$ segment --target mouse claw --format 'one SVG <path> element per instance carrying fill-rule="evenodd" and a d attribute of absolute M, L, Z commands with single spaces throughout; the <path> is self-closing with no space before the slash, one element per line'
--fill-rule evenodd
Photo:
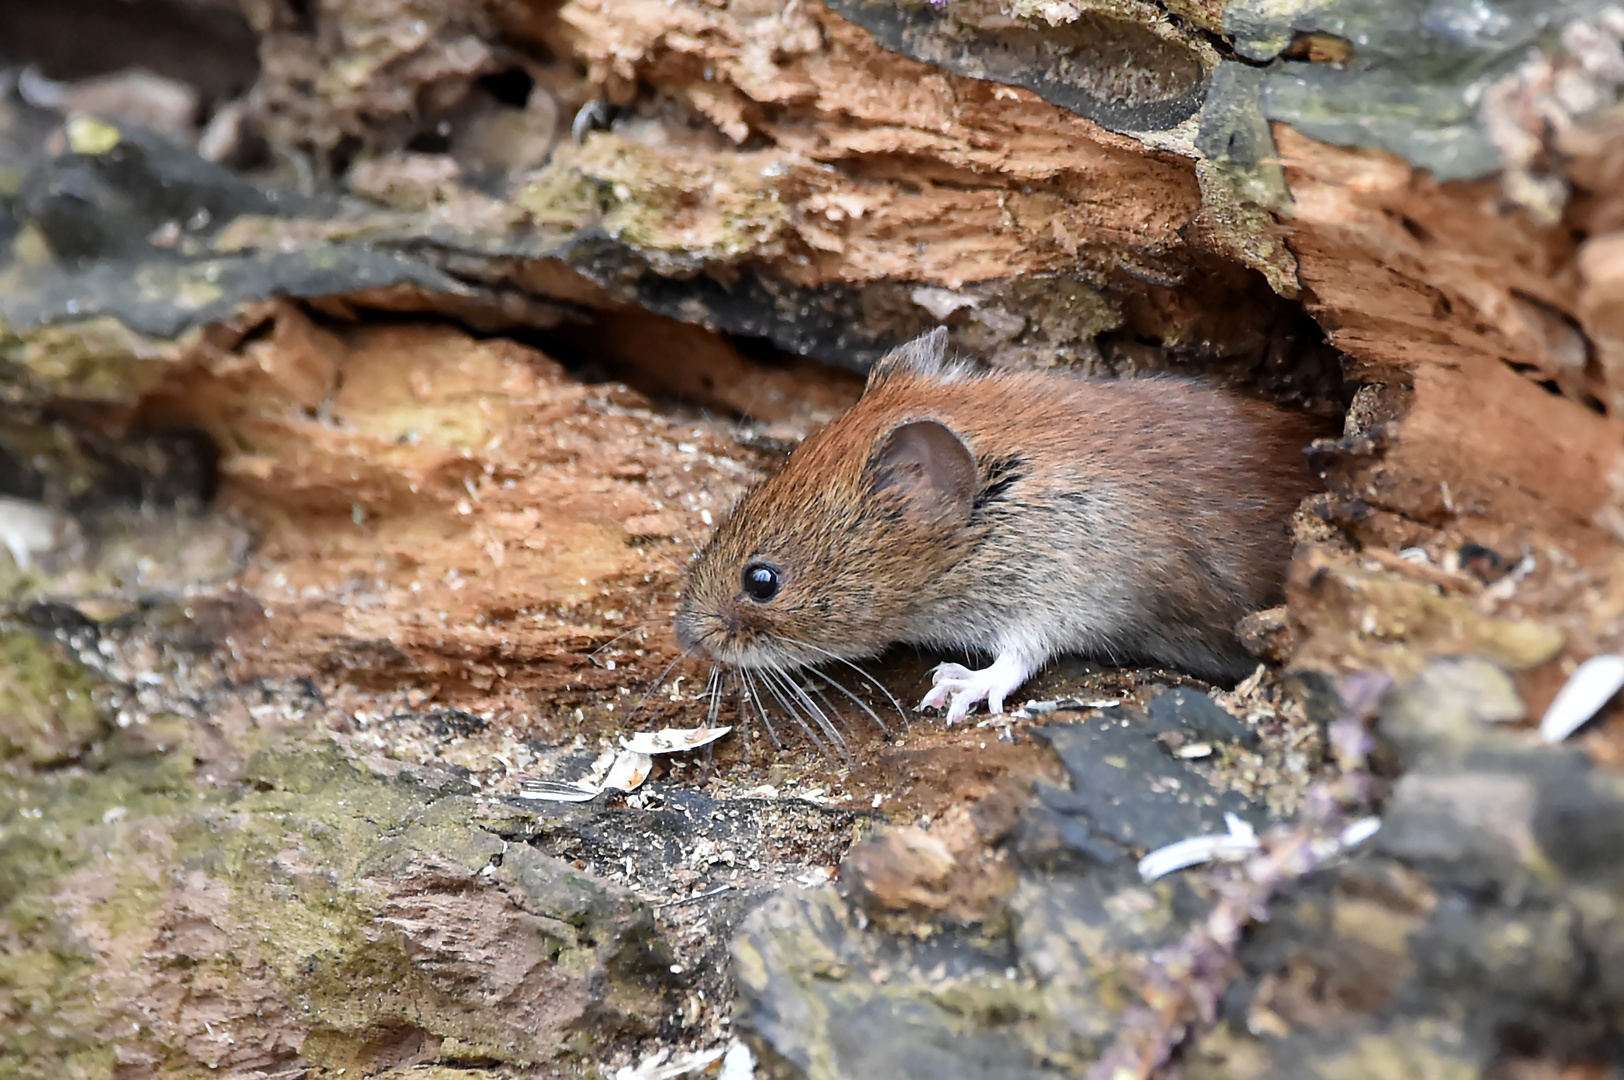
<path fill-rule="evenodd" d="M 973 670 L 956 663 L 943 663 L 932 671 L 933 686 L 919 705 L 920 709 L 946 706 L 945 722 L 950 726 L 967 716 L 976 703 L 986 701 L 990 713 L 1003 713 L 1004 698 L 1025 680 L 1030 669 L 1013 656 L 1001 654 L 988 668 Z"/>
<path fill-rule="evenodd" d="M 949 697 L 966 686 L 973 677 L 975 673 L 962 665 L 954 663 L 943 663 L 932 670 L 933 685 L 919 704 L 918 711 L 930 708 L 940 708 L 947 704 Z"/>
<path fill-rule="evenodd" d="M 932 673 L 935 683 L 920 705 L 920 709 L 945 707 L 945 723 L 951 726 L 967 716 L 974 705 L 988 697 L 988 690 L 979 678 L 983 672 L 969 670 L 958 664 L 943 664 Z"/>

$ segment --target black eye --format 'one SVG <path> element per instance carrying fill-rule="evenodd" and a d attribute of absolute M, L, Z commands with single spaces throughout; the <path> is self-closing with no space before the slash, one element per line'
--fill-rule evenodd
<path fill-rule="evenodd" d="M 781 578 L 779 570 L 770 564 L 760 563 L 752 563 L 745 567 L 742 576 L 742 586 L 745 593 L 755 601 L 764 603 L 770 600 L 779 592 L 781 585 Z"/>

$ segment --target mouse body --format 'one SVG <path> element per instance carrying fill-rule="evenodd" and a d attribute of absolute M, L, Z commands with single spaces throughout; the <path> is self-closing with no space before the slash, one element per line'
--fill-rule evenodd
<path fill-rule="evenodd" d="M 945 330 L 938 329 L 888 354 L 873 368 L 860 402 L 797 447 L 782 469 L 746 494 L 695 559 L 675 625 L 681 645 L 729 664 L 778 670 L 875 655 L 894 643 L 993 656 L 986 668 L 941 664 L 921 708 L 945 706 L 950 724 L 981 700 L 998 713 L 1008 695 L 1054 656 L 1073 652 L 1117 663 L 1148 660 L 1216 681 L 1237 679 L 1257 666 L 1235 635 L 1242 616 L 1280 601 L 1291 550 L 1288 519 L 1316 484 L 1304 452 L 1318 422 L 1200 383 L 1171 378 L 1105 380 L 1042 372 L 980 372 L 948 356 Z"/>

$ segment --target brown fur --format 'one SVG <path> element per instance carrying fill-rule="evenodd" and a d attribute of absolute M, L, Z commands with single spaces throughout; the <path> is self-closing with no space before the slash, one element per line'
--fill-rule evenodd
<path fill-rule="evenodd" d="M 1289 555 L 1288 518 L 1315 485 L 1302 450 L 1315 433 L 1315 421 L 1197 383 L 1161 378 L 1111 381 L 1032 372 L 971 375 L 945 359 L 940 333 L 905 347 L 878 366 L 861 401 L 798 448 L 781 471 L 745 495 L 693 565 L 677 626 L 680 640 L 730 664 L 790 667 L 874 655 L 896 641 L 944 649 L 998 652 L 1013 646 L 1042 658 L 1075 651 L 1114 661 L 1149 660 L 1217 679 L 1239 677 L 1255 664 L 1236 640 L 1233 627 L 1247 612 L 1279 602 Z M 901 424 L 937 420 L 967 446 L 976 469 L 975 503 L 964 515 L 931 517 L 928 499 L 876 479 L 878 449 Z M 742 568 L 756 560 L 772 562 L 782 574 L 781 592 L 764 604 L 741 591 Z"/>

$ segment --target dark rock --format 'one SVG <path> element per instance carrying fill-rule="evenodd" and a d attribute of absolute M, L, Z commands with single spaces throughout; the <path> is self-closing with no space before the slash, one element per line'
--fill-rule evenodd
<path fill-rule="evenodd" d="M 1534 779 L 1514 772 L 1449 770 L 1445 771 L 1412 771 L 1399 779 L 1387 808 L 1377 842 L 1382 851 L 1421 864 L 1449 864 L 1454 875 L 1476 879 L 1479 874 L 1492 878 L 1514 875 L 1519 868 L 1534 872 L 1545 862 L 1533 835 L 1539 795 Z"/>
<path fill-rule="evenodd" d="M 1492 1043 L 1470 1037 L 1458 1020 L 1427 1016 L 1419 1018 L 1400 1017 L 1376 1030 L 1308 1032 L 1287 1038 L 1253 1039 L 1228 1026 L 1214 1030 L 1186 1055 L 1188 1064 L 1183 1074 L 1189 1080 L 1273 1080 L 1277 1078 L 1337 1078 L 1341 1080 L 1395 1080 L 1400 1077 L 1430 1080 L 1479 1080 L 1495 1054 Z"/>
<path fill-rule="evenodd" d="M 1185 687 L 1177 687 L 1166 691 L 1151 699 L 1148 707 L 1151 720 L 1149 730 L 1154 733 L 1183 732 L 1197 739 L 1221 742 L 1234 742 L 1249 747 L 1257 746 L 1261 738 L 1255 730 L 1220 706 L 1205 694 Z"/>
<path fill-rule="evenodd" d="M 20 224 L 14 211 L 11 199 L 0 194 L 0 248 L 9 247 L 19 228 Z"/>
<path fill-rule="evenodd" d="M 654 312 L 734 335 L 764 338 L 782 350 L 862 372 L 888 350 L 929 327 L 922 317 L 890 335 L 878 333 L 865 313 L 874 308 L 911 309 L 908 284 L 875 282 L 865 286 L 833 284 L 808 289 L 764 274 L 748 266 L 730 267 L 716 275 L 702 272 L 679 278 L 654 272 L 635 250 L 590 230 L 569 241 L 557 257 L 599 285 Z"/>
<path fill-rule="evenodd" d="M 697 844 L 736 847 L 762 862 L 793 856 L 796 863 L 834 864 L 847 851 L 853 826 L 866 815 L 792 799 L 739 798 L 722 801 L 682 784 L 651 782 L 639 790 L 650 804 L 637 809 L 605 797 L 586 803 L 524 802 L 507 821 L 490 826 L 501 836 L 563 859 L 576 860 L 606 873 L 633 860 L 639 872 L 655 882 L 682 862 Z M 701 891 L 731 878 L 733 867 L 719 860 L 703 864 L 690 888 Z"/>
<path fill-rule="evenodd" d="M 1538 902 L 1489 906 L 1465 893 L 1454 892 L 1442 895 L 1431 919 L 1408 939 L 1421 982 L 1436 993 L 1458 995 L 1467 990 L 1479 999 L 1478 1010 L 1492 1010 L 1508 1018 L 1524 1014 L 1529 1006 L 1566 1010 L 1578 1006 L 1588 978 L 1588 965 L 1582 953 L 1576 914 L 1564 905 L 1552 906 Z"/>
<path fill-rule="evenodd" d="M 1038 875 L 1024 877 L 1009 905 L 1016 929 L 1007 939 L 952 930 L 914 939 L 863 932 L 852 908 L 832 889 L 778 892 L 747 917 L 732 949 L 740 1000 L 735 1022 L 752 1031 L 789 1074 L 842 1078 L 917 1077 L 935 1080 L 977 1080 L 994 1077 L 1042 1078 L 1080 1075 L 1109 1042 L 1137 999 L 1134 993 L 1155 950 L 1172 942 L 1203 906 L 1184 885 L 1143 885 L 1130 868 L 1112 876 Z"/>
<path fill-rule="evenodd" d="M 1449 756 L 1483 746 L 1500 736 L 1491 725 L 1520 720 L 1527 710 L 1506 672 L 1485 660 L 1463 658 L 1436 660 L 1410 682 L 1388 694 L 1382 704 L 1378 729 L 1381 736 L 1393 744 L 1403 765 L 1410 766 L 1427 757 Z"/>
<path fill-rule="evenodd" d="M 1016 853 L 1023 866 L 1053 870 L 1077 869 L 1081 863 L 1092 862 L 1104 866 L 1112 866 L 1121 862 L 1125 853 L 1121 847 L 1097 836 L 1086 819 L 1063 814 L 1039 802 L 1030 807 L 1022 817 L 1016 833 Z"/>
<path fill-rule="evenodd" d="M 454 296 L 466 290 L 456 279 L 408 255 L 360 244 L 323 244 L 292 251 L 254 251 L 206 257 L 193 261 L 154 259 L 96 261 L 81 272 L 43 272 L 27 287 L 0 299 L 0 317 L 18 329 L 46 323 L 65 323 L 97 316 L 110 316 L 139 334 L 171 339 L 194 327 L 228 319 L 246 304 L 273 296 L 318 297 L 405 284 L 417 285 Z"/>
<path fill-rule="evenodd" d="M 1034 1080 L 1067 1075 L 1063 1069 L 1046 1068 L 1021 1033 L 1010 1025 L 963 1024 L 965 1008 L 982 1017 L 996 1016 L 1013 1001 L 1017 985 L 1001 976 L 1010 959 L 998 952 L 980 950 L 961 937 L 938 937 L 927 942 L 894 942 L 863 934 L 834 889 L 777 893 L 749 915 L 733 945 L 735 975 L 741 998 L 734 1018 L 798 1073 L 837 1078 L 910 1077 L 950 1080 L 1013 1077 Z M 929 991 L 953 986 L 963 995 L 963 1005 L 950 1009 Z"/>
<path fill-rule="evenodd" d="M 756 1035 L 766 1056 L 787 1076 L 964 1078 L 1081 1075 L 1114 1046 L 1124 1025 L 1154 1014 L 1140 990 L 1157 986 L 1159 957 L 1182 944 L 1208 913 L 1212 899 L 1189 874 L 1145 884 L 1125 852 L 1225 829 L 1224 812 L 1238 812 L 1261 825 L 1262 810 L 1238 795 L 1219 792 L 1191 766 L 1162 752 L 1143 716 L 1130 709 L 1039 729 L 1072 779 L 1071 791 L 1042 785 L 1012 832 L 991 812 L 979 840 L 952 846 L 916 827 L 882 867 L 875 862 L 887 834 L 852 851 L 841 873 L 849 891 L 778 892 L 745 919 L 732 947 L 740 1026 Z M 997 848 L 1012 843 L 1022 869 L 1002 892 L 984 891 L 976 918 L 933 897 L 950 897 L 953 875 L 970 866 L 1000 867 Z M 875 911 L 873 893 L 879 884 L 894 901 Z"/>
<path fill-rule="evenodd" d="M 1342 689 L 1328 676 L 1323 673 L 1309 670 L 1297 670 L 1284 674 L 1282 681 L 1302 707 L 1308 719 L 1323 728 L 1341 719 L 1350 712 L 1358 713 L 1362 703 L 1344 699 L 1364 696 L 1358 693 L 1359 684 Z"/>
<path fill-rule="evenodd" d="M 1514 880 L 1528 874 L 1545 877 L 1554 872 L 1578 878 L 1602 876 L 1612 880 L 1624 864 L 1624 773 L 1598 767 L 1576 747 L 1542 745 L 1528 732 L 1514 732 L 1496 725 L 1523 717 L 1524 708 L 1508 677 L 1495 666 L 1476 660 L 1438 660 L 1408 684 L 1389 693 L 1383 703 L 1378 730 L 1395 748 L 1408 770 L 1396 782 L 1377 841 L 1382 851 L 1431 866 L 1462 880 Z"/>
<path fill-rule="evenodd" d="M 246 182 L 233 172 L 137 128 L 82 117 L 69 121 L 70 141 L 81 131 L 78 150 L 49 159 L 25 181 L 18 201 L 22 218 L 37 227 L 58 260 L 81 265 L 100 259 L 131 256 L 152 249 L 154 236 L 165 226 L 173 226 L 177 242 L 184 236 L 209 236 L 240 215 L 274 213 L 280 202 Z M 100 146 L 97 136 L 112 144 Z"/>
<path fill-rule="evenodd" d="M 1013 939 L 1021 970 L 1030 974 L 1041 989 L 1042 1000 L 1069 1037 L 1074 1054 L 1086 1060 L 1098 1058 L 1140 1003 L 1135 992 L 1149 981 L 1160 951 L 1176 944 L 1208 910 L 1208 903 L 1182 876 L 1146 885 L 1131 864 L 1112 871 L 1077 875 L 1027 876 L 1009 902 L 1014 924 Z"/>
<path fill-rule="evenodd" d="M 1554 866 L 1565 875 L 1579 880 L 1600 879 L 1614 884 L 1624 878 L 1624 771 L 1596 767 L 1578 751 L 1560 751 L 1544 755 L 1552 765 L 1541 778 L 1538 802 L 1532 824 L 1533 838 Z"/>
<path fill-rule="evenodd" d="M 1118 131 L 1149 131 L 1170 128 L 1192 116 L 1200 107 L 1205 92 L 1206 58 L 1199 39 L 1152 34 L 1146 27 L 1090 10 L 1071 22 L 1038 30 L 1004 18 L 994 26 L 979 26 L 948 6 L 902 5 L 882 0 L 837 0 L 831 6 L 844 17 L 864 27 L 889 48 L 959 74 L 1023 86 L 1056 104 Z"/>
<path fill-rule="evenodd" d="M 1191 1077 L 1340 1076 L 1479 1077 L 1490 1063 L 1516 1057 L 1597 1063 L 1612 1058 L 1621 1018 L 1624 906 L 1618 884 L 1624 860 L 1624 772 L 1599 766 L 1575 747 L 1543 745 L 1532 732 L 1503 726 L 1524 713 L 1508 677 L 1478 659 L 1437 660 L 1381 701 L 1379 729 L 1405 767 L 1382 811 L 1382 827 L 1370 849 L 1348 864 L 1319 872 L 1276 901 L 1267 924 L 1257 928 L 1240 953 L 1245 975 L 1225 998 L 1231 1024 L 1205 1036 L 1189 1057 Z"/>
<path fill-rule="evenodd" d="M 1073 782 L 1070 791 L 1039 783 L 1036 789 L 1041 802 L 1057 813 L 1087 822 L 1091 840 L 1104 839 L 1136 849 L 1151 849 L 1196 835 L 1226 832 L 1224 813 L 1235 813 L 1259 827 L 1265 822 L 1263 809 L 1239 793 L 1219 791 L 1189 763 L 1168 756 L 1155 741 L 1150 727 L 1135 710 L 1116 709 L 1085 721 L 1035 729 L 1032 734 L 1050 743 Z"/>
<path fill-rule="evenodd" d="M 1506 7 L 1502 18 L 1485 20 L 1469 14 L 1470 6 L 1445 3 L 1369 7 L 1342 1 L 1287 9 L 1256 0 L 1241 0 L 1224 8 L 1224 26 L 1237 53 L 1248 61 L 1276 63 L 1255 67 L 1263 82 L 1257 105 L 1270 121 L 1286 122 L 1309 136 L 1333 144 L 1379 148 L 1394 153 L 1443 180 L 1486 176 L 1501 166 L 1501 156 L 1476 105 L 1487 86 L 1515 65 L 1535 38 L 1552 25 L 1561 25 L 1585 9 L 1581 0 Z M 1357 42 L 1357 64 L 1291 62 L 1296 44 L 1317 36 L 1326 41 Z"/>

